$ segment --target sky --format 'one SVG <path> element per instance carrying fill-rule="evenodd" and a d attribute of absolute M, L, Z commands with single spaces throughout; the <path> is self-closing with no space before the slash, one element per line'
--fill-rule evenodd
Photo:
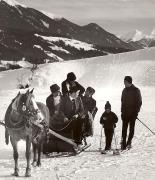
<path fill-rule="evenodd" d="M 56 15 L 59 15 L 79 25 L 85 25 L 92 22 L 97 24 L 101 26 L 106 30 L 112 33 L 117 34 L 123 34 L 131 31 L 137 29 L 142 31 L 145 33 L 150 33 L 155 27 L 155 0 L 15 0 L 30 7 L 34 8 L 38 10 L 42 10 L 47 11 Z"/>

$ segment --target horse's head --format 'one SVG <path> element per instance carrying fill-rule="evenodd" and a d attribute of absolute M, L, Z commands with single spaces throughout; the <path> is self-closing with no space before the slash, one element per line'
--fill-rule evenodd
<path fill-rule="evenodd" d="M 15 108 L 17 112 L 24 115 L 30 116 L 35 115 L 37 111 L 37 107 L 35 107 L 34 101 L 33 88 L 30 92 L 28 89 L 26 93 L 21 93 L 19 92 L 15 99 L 14 103 L 11 105 L 15 107 L 14 110 Z"/>

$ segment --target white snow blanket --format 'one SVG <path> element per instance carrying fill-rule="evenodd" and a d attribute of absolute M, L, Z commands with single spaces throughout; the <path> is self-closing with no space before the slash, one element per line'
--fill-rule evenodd
<path fill-rule="evenodd" d="M 140 88 L 142 95 L 143 103 L 139 118 L 154 131 L 155 131 L 155 66 L 155 48 L 143 50 L 116 55 L 112 55 L 101 57 L 72 61 L 42 65 L 39 68 L 36 72 L 31 86 L 35 88 L 34 93 L 36 100 L 45 103 L 47 97 L 50 93 L 49 86 L 54 83 L 61 85 L 61 82 L 66 78 L 66 74 L 71 71 L 75 72 L 77 79 L 84 87 L 93 86 L 97 92 L 94 97 L 97 101 L 98 111 L 94 121 L 94 136 L 88 139 L 88 142 L 91 142 L 92 146 L 84 152 L 77 156 L 73 157 L 67 157 L 48 159 L 43 156 L 42 159 L 42 166 L 38 168 L 32 168 L 32 180 L 36 179 L 77 180 L 144 180 L 146 179 L 153 180 L 155 176 L 155 138 L 151 132 L 144 127 L 139 121 L 136 122 L 135 135 L 133 141 L 133 148 L 120 156 L 102 155 L 95 151 L 99 149 L 101 127 L 99 123 L 100 117 L 104 110 L 105 101 L 110 101 L 113 111 L 118 115 L 119 119 L 116 129 L 116 135 L 118 146 L 120 141 L 121 134 L 120 101 L 122 89 L 124 88 L 123 80 L 125 75 L 131 75 L 133 78 L 133 83 Z M 19 178 L 15 178 L 10 175 L 13 172 L 14 164 L 11 145 L 7 146 L 5 145 L 4 134 L 4 127 L 0 126 L 0 179 L 25 179 L 24 176 L 26 164 L 25 153 L 25 142 L 19 142 L 19 157 L 20 177 Z M 21 75 L 27 80 L 30 75 L 30 69 L 20 69 L 4 72 L 0 72 L 0 119 L 3 119 L 7 107 L 18 91 L 17 86 L 18 83 L 17 78 Z M 104 148 L 104 137 L 103 135 L 102 147 Z M 113 142 L 113 147 L 115 148 L 114 140 Z"/>

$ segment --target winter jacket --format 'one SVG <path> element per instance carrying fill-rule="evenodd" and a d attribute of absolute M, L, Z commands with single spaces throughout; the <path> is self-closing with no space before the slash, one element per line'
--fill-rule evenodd
<path fill-rule="evenodd" d="M 87 114 L 89 110 L 90 113 L 93 113 L 94 109 L 95 111 L 96 105 L 96 100 L 95 100 L 91 97 L 83 96 L 81 97 L 83 104 L 86 115 Z"/>
<path fill-rule="evenodd" d="M 76 81 L 75 81 L 71 83 L 70 83 L 66 80 L 64 81 L 63 81 L 61 85 L 62 87 L 62 92 L 63 96 L 69 95 L 69 91 L 72 87 L 76 86 L 80 91 L 79 95 L 82 95 L 84 93 L 85 89 L 85 88 Z M 69 85 L 69 89 L 68 90 L 67 83 Z"/>
<path fill-rule="evenodd" d="M 80 117 L 84 114 L 84 110 L 81 98 L 79 97 L 78 96 L 75 100 L 75 112 L 72 111 L 72 107 L 73 103 L 69 96 L 67 96 L 63 97 L 63 98 L 60 105 L 60 112 L 64 117 L 65 119 L 65 117 L 69 119 L 70 120 L 74 115 L 78 115 Z"/>
<path fill-rule="evenodd" d="M 140 111 L 140 108 L 142 104 L 142 100 L 140 90 L 136 87 L 133 85 L 129 86 L 131 87 L 127 87 L 122 91 L 121 104 L 121 108 L 122 116 L 137 116 L 139 111 Z"/>
<path fill-rule="evenodd" d="M 112 111 L 108 113 L 105 111 L 102 115 L 100 119 L 100 124 L 102 124 L 104 128 L 108 129 L 112 129 L 116 127 L 116 125 L 114 125 L 118 122 L 118 118 L 117 115 L 113 112 Z"/>
<path fill-rule="evenodd" d="M 57 112 L 59 110 L 58 106 L 55 106 L 54 103 L 54 98 L 52 94 L 48 96 L 46 100 L 46 106 L 47 106 L 49 110 L 50 116 L 51 118 L 54 114 L 56 110 Z M 61 103 L 62 97 L 61 95 L 60 99 L 61 97 L 60 101 Z"/>

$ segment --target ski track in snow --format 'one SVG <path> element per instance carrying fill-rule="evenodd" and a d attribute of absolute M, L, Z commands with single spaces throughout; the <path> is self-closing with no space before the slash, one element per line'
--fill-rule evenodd
<path fill-rule="evenodd" d="M 155 115 L 154 107 L 155 101 L 155 96 L 154 77 L 149 74 L 147 78 L 149 81 L 145 87 L 143 80 L 145 79 L 146 68 L 155 67 L 155 61 L 143 60 L 141 65 L 140 61 L 130 62 L 126 60 L 124 64 L 120 59 L 119 63 L 113 64 L 109 62 L 103 66 L 103 60 L 107 57 L 100 57 L 90 61 L 88 60 L 83 60 L 62 63 L 60 64 L 57 63 L 41 66 L 35 76 L 35 80 L 32 85 L 35 87 L 35 95 L 37 100 L 45 103 L 46 98 L 49 93 L 49 85 L 56 82 L 60 83 L 65 77 L 67 72 L 74 71 L 77 75 L 79 81 L 87 88 L 88 81 L 95 85 L 96 93 L 95 97 L 97 101 L 98 111 L 94 123 L 94 136 L 87 139 L 91 142 L 92 146 L 77 156 L 52 158 L 46 158 L 43 154 L 42 159 L 42 167 L 32 168 L 32 177 L 28 178 L 31 180 L 38 179 L 69 180 L 142 180 L 146 179 L 153 180 L 155 176 L 155 152 L 154 137 L 152 133 L 148 130 L 138 121 L 136 122 L 135 135 L 133 142 L 133 147 L 132 149 L 117 156 L 113 156 L 112 153 L 104 155 L 101 155 L 98 151 L 100 140 L 100 135 L 101 127 L 99 123 L 99 119 L 103 111 L 106 100 L 110 100 L 112 106 L 112 110 L 119 116 L 119 121 L 115 130 L 118 147 L 120 147 L 119 143 L 121 135 L 120 101 L 120 98 L 123 85 L 119 87 L 117 83 L 123 83 L 122 79 L 125 73 L 131 73 L 135 78 L 135 84 L 141 89 L 143 100 L 143 105 L 138 118 L 148 125 L 151 129 L 155 131 L 155 125 L 154 121 Z M 19 142 L 19 157 L 20 177 L 16 178 L 11 176 L 11 173 L 13 173 L 14 163 L 12 155 L 12 148 L 10 144 L 6 147 L 4 140 L 4 127 L 0 126 L 0 179 L 25 179 L 24 177 L 26 164 L 25 153 L 25 142 L 23 141 Z M 19 74 L 24 72 L 21 69 L 16 71 L 2 72 L 0 74 L 0 83 L 5 85 L 0 87 L 0 119 L 3 119 L 7 107 L 18 91 L 15 87 L 16 85 L 16 78 Z M 104 149 L 104 131 L 103 136 L 102 146 Z M 100 87 L 101 82 L 104 82 L 104 87 Z M 111 145 L 115 148 L 114 140 Z M 57 76 L 56 70 L 59 71 L 59 76 Z M 29 70 L 28 69 L 24 71 L 28 74 Z M 108 82 L 111 77 L 110 87 Z M 132 51 L 132 55 L 134 58 L 134 54 Z M 124 53 L 121 57 L 125 57 Z M 129 59 L 131 58 L 128 53 Z M 46 87 L 43 89 L 40 87 Z"/>

